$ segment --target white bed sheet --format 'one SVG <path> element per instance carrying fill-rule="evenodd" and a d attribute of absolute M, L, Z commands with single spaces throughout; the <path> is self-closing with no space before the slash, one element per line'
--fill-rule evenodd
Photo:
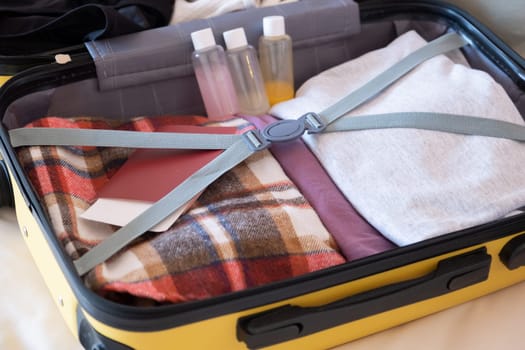
<path fill-rule="evenodd" d="M 43 280 L 22 238 L 13 209 L 1 208 L 0 213 L 0 269 L 0 349 L 13 350 L 47 350 L 55 349 L 74 350 L 82 348 L 69 332 L 51 297 Z"/>
<path fill-rule="evenodd" d="M 471 349 L 484 350 L 504 348 L 508 350 L 523 349 L 522 326 L 525 322 L 525 283 L 521 283 L 493 294 L 392 329 L 340 346 L 337 350 L 367 350 L 374 349 L 397 350 L 416 350 Z M 0 267 L 0 283 L 1 287 L 0 300 L 0 349 L 17 350 L 79 350 L 81 347 L 66 327 L 22 239 L 13 210 L 0 208 Z"/>

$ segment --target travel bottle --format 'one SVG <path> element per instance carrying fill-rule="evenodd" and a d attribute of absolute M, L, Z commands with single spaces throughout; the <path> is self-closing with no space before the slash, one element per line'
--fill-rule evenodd
<path fill-rule="evenodd" d="M 202 97 L 207 114 L 210 119 L 217 120 L 226 119 L 230 116 L 238 112 L 238 105 L 231 75 L 224 50 L 221 46 L 216 44 L 214 36 L 211 28 L 208 28 L 191 33 L 192 42 L 195 49 L 192 55 L 192 60 L 195 74 Z"/>
<path fill-rule="evenodd" d="M 243 28 L 237 28 L 223 33 L 227 49 L 226 54 L 236 93 L 239 106 L 239 111 L 244 114 L 253 115 L 260 115 L 266 113 L 269 108 L 268 100 L 256 51 L 251 45 L 248 45 L 245 33 Z"/>
<path fill-rule="evenodd" d="M 294 92 L 293 58 L 292 53 L 292 40 L 285 32 L 285 24 L 283 16 L 269 16 L 263 18 L 263 35 L 259 40 L 259 54 L 260 64 L 270 105 L 293 98 Z"/>

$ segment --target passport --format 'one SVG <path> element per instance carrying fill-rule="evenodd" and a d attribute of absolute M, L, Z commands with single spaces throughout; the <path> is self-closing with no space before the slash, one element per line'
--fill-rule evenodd
<path fill-rule="evenodd" d="M 124 226 L 150 207 L 197 171 L 221 154 L 222 150 L 192 150 L 170 149 L 137 149 L 103 187 L 98 190 L 97 194 L 98 198 L 80 217 L 86 219 L 119 226 Z M 157 129 L 160 132 L 194 133 L 217 134 L 236 134 L 238 130 L 234 127 L 210 127 L 187 125 L 170 125 Z M 163 221 L 151 229 L 151 231 L 160 232 L 167 230 L 194 202 L 198 198 L 198 194 Z"/>

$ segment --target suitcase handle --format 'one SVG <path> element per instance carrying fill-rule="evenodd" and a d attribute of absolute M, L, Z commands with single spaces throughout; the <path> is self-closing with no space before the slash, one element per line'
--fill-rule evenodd
<path fill-rule="evenodd" d="M 304 307 L 292 305 L 286 305 L 261 313 L 240 318 L 237 325 L 237 336 L 238 340 L 245 342 L 250 349 L 264 347 L 290 340 L 383 312 L 452 292 L 484 281 L 488 278 L 491 262 L 491 258 L 484 247 L 476 250 L 439 261 L 435 270 L 421 277 L 392 284 L 358 294 L 319 307 Z"/>

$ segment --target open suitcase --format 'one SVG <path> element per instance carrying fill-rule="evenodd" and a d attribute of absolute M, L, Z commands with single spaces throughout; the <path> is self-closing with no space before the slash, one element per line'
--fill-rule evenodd
<path fill-rule="evenodd" d="M 243 25 L 252 44 L 261 33 L 260 21 L 265 15 L 280 14 L 286 16 L 287 30 L 293 39 L 297 86 L 321 71 L 386 45 L 402 33 L 414 29 L 428 41 L 446 32 L 457 32 L 470 43 L 462 50 L 471 67 L 488 72 L 508 93 L 521 115 L 525 115 L 525 61 L 468 14 L 446 4 L 432 1 L 364 1 L 357 4 L 350 0 L 304 1 L 272 8 L 254 9 L 225 15 L 206 21 L 196 21 L 87 44 L 90 51 L 75 53 L 66 64 L 55 63 L 27 69 L 6 82 L 0 91 L 0 111 L 3 116 L 2 133 L 2 150 L 5 178 L 2 184 L 3 205 L 14 205 L 23 236 L 68 326 L 86 349 L 235 349 L 239 348 L 320 349 L 333 347 L 487 294 L 525 279 L 521 267 L 524 263 L 525 214 L 518 214 L 288 279 L 199 301 L 151 306 L 130 306 L 101 297 L 86 286 L 54 231 L 49 218 L 11 143 L 8 131 L 49 114 L 51 100 L 59 96 L 64 103 L 58 108 L 54 104 L 53 115 L 63 117 L 81 115 L 101 115 L 121 118 L 122 110 L 128 111 L 124 118 L 142 115 L 204 113 L 190 63 L 191 45 L 188 33 L 211 25 L 216 34 Z M 146 93 L 152 86 L 162 92 L 154 96 L 158 101 L 149 101 Z"/>

